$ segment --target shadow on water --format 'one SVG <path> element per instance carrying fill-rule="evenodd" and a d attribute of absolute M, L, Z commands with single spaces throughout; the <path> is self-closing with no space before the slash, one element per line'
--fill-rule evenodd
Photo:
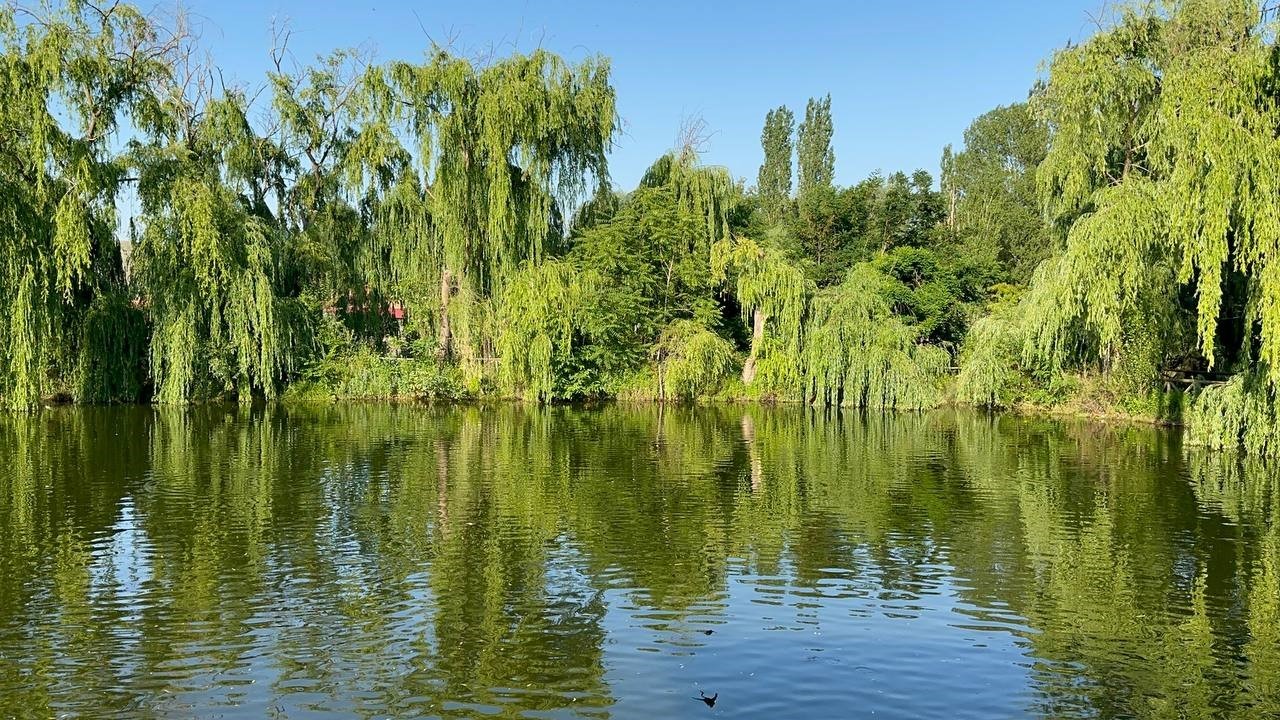
<path fill-rule="evenodd" d="M 1234 458 L 1194 453 L 1165 431 L 949 412 L 892 416 L 796 409 L 608 407 L 602 409 L 353 405 L 327 408 L 62 409 L 0 423 L 0 715 L 223 716 L 649 717 L 687 715 L 689 698 L 721 698 L 708 712 L 767 717 L 793 716 L 798 696 L 811 716 L 942 717 L 1270 717 L 1280 713 L 1280 530 L 1275 469 Z"/>

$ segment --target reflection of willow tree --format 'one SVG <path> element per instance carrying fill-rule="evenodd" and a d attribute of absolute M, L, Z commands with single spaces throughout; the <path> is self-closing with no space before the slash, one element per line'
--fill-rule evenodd
<path fill-rule="evenodd" d="M 1267 576 L 1269 550 L 1253 530 L 1272 526 L 1272 518 L 1253 514 L 1254 525 L 1232 527 L 1204 496 L 1205 482 L 1191 489 L 1181 480 L 1182 458 L 1175 444 L 1146 429 L 1107 430 L 1046 424 L 1043 433 L 1026 423 L 1016 425 L 1026 434 L 1016 442 L 990 434 L 995 425 L 957 423 L 957 443 L 969 457 L 983 456 L 984 463 L 957 462 L 987 487 L 973 496 L 984 505 L 1015 496 L 1021 527 L 1012 529 L 1023 549 L 1011 557 L 1026 564 L 992 573 L 982 551 L 967 544 L 953 548 L 952 560 L 986 601 L 997 597 L 1032 628 L 1025 641 L 1037 662 L 1030 668 L 1038 693 L 1034 709 L 1044 716 L 1083 715 L 1107 717 L 1254 717 L 1269 701 L 1266 679 L 1276 676 L 1271 625 L 1277 583 Z M 1237 480 L 1275 485 L 1264 473 Z M 1249 620 L 1243 624 L 1233 608 L 1243 604 L 1249 608 Z M 1270 494 L 1240 488 L 1248 496 L 1260 500 Z M 973 539 L 973 532 L 954 532 L 955 540 Z M 1005 489 L 991 487 L 1003 478 Z"/>
<path fill-rule="evenodd" d="M 613 703 L 605 678 L 605 614 L 619 601 L 651 630 L 680 632 L 681 619 L 718 613 L 738 571 L 778 586 L 774 598 L 804 614 L 839 571 L 842 599 L 901 615 L 932 596 L 955 594 L 960 627 L 1009 628 L 1032 662 L 1030 712 L 1048 717 L 1268 717 L 1280 708 L 1280 480 L 1260 464 L 1183 451 L 1176 439 L 1149 429 L 1117 429 L 951 413 L 894 417 L 809 409 L 610 407 L 591 412 L 555 407 L 444 408 L 356 405 L 310 409 L 82 410 L 0 420 L 0 652 L 0 714 L 55 714 L 95 706 L 143 717 L 180 714 L 185 702 L 236 702 L 246 709 L 277 702 L 356 715 L 457 715 L 565 711 L 604 716 Z M 135 559 L 104 551 L 127 512 L 138 527 Z M 146 565 L 132 586 L 112 562 Z M 250 665 L 264 682 L 244 684 Z"/>
<path fill-rule="evenodd" d="M 798 591 L 823 579 L 827 567 L 875 577 L 881 600 L 911 599 L 937 586 L 937 565 L 950 565 L 977 620 L 992 628 L 1016 615 L 1032 628 L 1024 641 L 1037 662 L 1030 670 L 1038 692 L 1034 710 L 1047 717 L 1068 714 L 1153 717 L 1270 716 L 1280 697 L 1280 653 L 1275 621 L 1280 620 L 1280 558 L 1277 554 L 1277 480 L 1260 465 L 1192 472 L 1200 480 L 1190 488 L 1184 481 L 1184 457 L 1175 437 L 1148 429 L 987 418 L 964 413 L 886 419 L 858 414 L 722 409 L 724 433 L 743 428 L 742 414 L 751 417 L 747 451 L 732 456 L 738 480 L 724 554 L 755 559 L 754 572 L 776 575 L 786 557 Z"/>
<path fill-rule="evenodd" d="M 205 698 L 217 674 L 234 675 L 241 653 L 248 649 L 249 641 L 227 642 L 230 638 L 250 638 L 255 629 L 254 606 L 242 599 L 270 597 L 271 566 L 269 533 L 278 513 L 300 507 L 276 502 L 276 478 L 286 476 L 289 457 L 283 429 L 245 407 L 236 413 L 205 409 L 189 412 L 172 408 L 158 411 L 145 437 L 149 445 L 151 464 L 150 490 L 139 497 L 141 524 L 156 549 L 151 558 L 152 583 L 165 600 L 144 605 L 142 623 L 151 630 L 142 639 L 140 679 L 163 678 L 182 659 L 198 653 L 204 662 L 187 678 L 168 687 L 139 687 L 139 691 L 167 690 L 180 708 L 186 691 Z M 235 699 L 235 689 L 225 689 L 227 700 Z"/>
<path fill-rule="evenodd" d="M 1239 714 L 1243 717 L 1275 717 L 1280 714 L 1280 475 L 1272 462 L 1225 453 L 1192 453 L 1190 463 L 1193 486 L 1201 505 L 1223 513 L 1234 540 L 1228 550 L 1238 569 L 1226 590 L 1233 604 L 1247 609 L 1244 618 L 1232 618 L 1244 625 L 1236 631 L 1246 638 L 1242 647 L 1233 647 L 1243 659 L 1243 667 L 1238 668 L 1237 679 L 1240 684 Z"/>
<path fill-rule="evenodd" d="M 734 541 L 762 562 L 756 571 L 772 575 L 780 555 L 786 554 L 794 565 L 797 582 L 806 587 L 824 578 L 831 567 L 876 576 L 887 598 L 911 598 L 932 580 L 940 549 L 924 528 L 947 526 L 949 513 L 964 508 L 968 500 L 956 494 L 936 460 L 936 452 L 945 437 L 931 419 L 919 416 L 885 417 L 853 411 L 796 411 L 788 412 L 753 412 L 754 452 L 762 456 L 762 479 L 759 490 L 744 486 Z"/>
<path fill-rule="evenodd" d="M 502 717 L 517 717 L 526 712 L 564 709 L 569 694 L 580 697 L 574 706 L 581 714 L 602 714 L 610 702 L 603 680 L 604 601 L 574 570 L 578 558 L 555 542 L 561 531 L 557 510 L 565 505 L 569 486 L 549 436 L 555 430 L 540 413 L 526 415 L 517 410 L 496 414 L 472 408 L 452 413 L 430 449 L 436 457 L 425 463 L 445 500 L 432 506 L 439 511 L 431 533 L 437 548 L 428 579 L 435 599 L 435 669 L 444 690 L 430 709 L 435 714 L 470 716 L 472 703 L 500 707 Z M 439 704 L 443 701 L 468 704 L 464 707 Z"/>
<path fill-rule="evenodd" d="M 0 716 L 54 716 L 58 700 L 83 693 L 96 693 L 98 711 L 123 707 L 116 692 L 127 680 L 117 665 L 83 660 L 109 658 L 120 649 L 121 639 L 109 624 L 115 616 L 110 607 L 121 589 L 93 576 L 106 574 L 112 568 L 94 565 L 90 542 L 112 525 L 125 488 L 109 479 L 122 477 L 136 480 L 141 474 L 143 456 L 103 440 L 135 429 L 145 410 L 112 411 L 93 410 L 0 418 L 0 529 L 0 566 L 0 648 Z M 52 613 L 38 609 L 43 601 L 53 608 Z M 94 605 L 99 602 L 107 606 L 105 612 Z"/>
<path fill-rule="evenodd" d="M 294 702 L 355 714 L 466 714 L 447 703 L 484 703 L 501 698 L 504 713 L 561 709 L 576 695 L 580 713 L 593 714 L 608 702 L 601 660 L 603 602 L 572 570 L 575 557 L 550 557 L 549 545 L 557 533 L 555 494 L 566 486 L 545 464 L 548 427 L 526 426 L 525 438 L 505 435 L 516 424 L 481 412 L 357 406 L 285 413 L 271 410 L 125 411 L 84 411 L 15 417 L 0 425 L 4 577 L 0 578 L 1 715 L 116 709 L 134 716 L 182 714 L 189 704 L 234 703 L 247 708 Z M 113 587 L 108 530 L 125 503 L 135 509 L 146 573 L 137 587 Z M 486 482 L 492 467 L 533 482 Z"/>
<path fill-rule="evenodd" d="M 726 536 L 732 525 L 734 490 L 724 471 L 738 450 L 739 430 L 710 413 L 687 408 L 642 406 L 633 408 L 612 408 L 589 414 L 549 411 L 556 422 L 555 445 L 573 485 L 567 509 L 569 526 L 586 550 L 592 576 L 609 575 L 611 586 L 633 588 L 632 599 L 642 607 L 679 611 L 712 598 L 723 587 L 726 569 Z"/>

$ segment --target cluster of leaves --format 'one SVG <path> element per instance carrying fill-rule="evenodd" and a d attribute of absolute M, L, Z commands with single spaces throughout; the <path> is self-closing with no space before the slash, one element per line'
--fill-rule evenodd
<path fill-rule="evenodd" d="M 714 295 L 708 268 L 712 245 L 729 234 L 729 208 L 741 196 L 722 168 L 700 166 L 691 151 L 662 156 L 647 173 L 639 189 L 622 198 L 598 196 L 580 212 L 562 257 L 526 263 L 499 297 L 498 359 L 504 392 L 544 399 L 569 399 L 613 395 L 621 385 L 635 384 L 634 373 L 651 374 L 654 388 L 666 387 L 657 380 L 670 359 L 684 355 L 671 344 L 681 344 L 695 326 L 713 333 L 721 328 L 722 310 Z"/>

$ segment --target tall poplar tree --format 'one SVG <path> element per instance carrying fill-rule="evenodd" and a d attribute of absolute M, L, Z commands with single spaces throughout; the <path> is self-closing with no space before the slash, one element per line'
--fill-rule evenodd
<path fill-rule="evenodd" d="M 834 175 L 834 154 L 831 143 L 833 134 L 830 94 L 821 99 L 812 98 L 807 102 L 805 118 L 799 127 L 797 147 L 798 171 L 798 194 L 801 202 L 805 202 L 805 196 L 817 189 L 831 188 Z"/>
<path fill-rule="evenodd" d="M 787 214 L 790 203 L 793 186 L 793 137 L 795 130 L 794 113 L 784 105 L 767 112 L 761 139 L 764 155 L 764 162 L 759 168 L 757 184 L 761 207 L 767 217 L 775 223 Z"/>

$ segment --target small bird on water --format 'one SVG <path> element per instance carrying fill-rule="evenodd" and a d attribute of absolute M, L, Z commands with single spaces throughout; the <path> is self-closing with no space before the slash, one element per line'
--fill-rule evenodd
<path fill-rule="evenodd" d="M 702 691 L 700 689 L 700 696 L 692 699 L 699 700 L 704 703 L 709 707 L 713 708 L 718 698 L 718 692 L 709 697 Z"/>

